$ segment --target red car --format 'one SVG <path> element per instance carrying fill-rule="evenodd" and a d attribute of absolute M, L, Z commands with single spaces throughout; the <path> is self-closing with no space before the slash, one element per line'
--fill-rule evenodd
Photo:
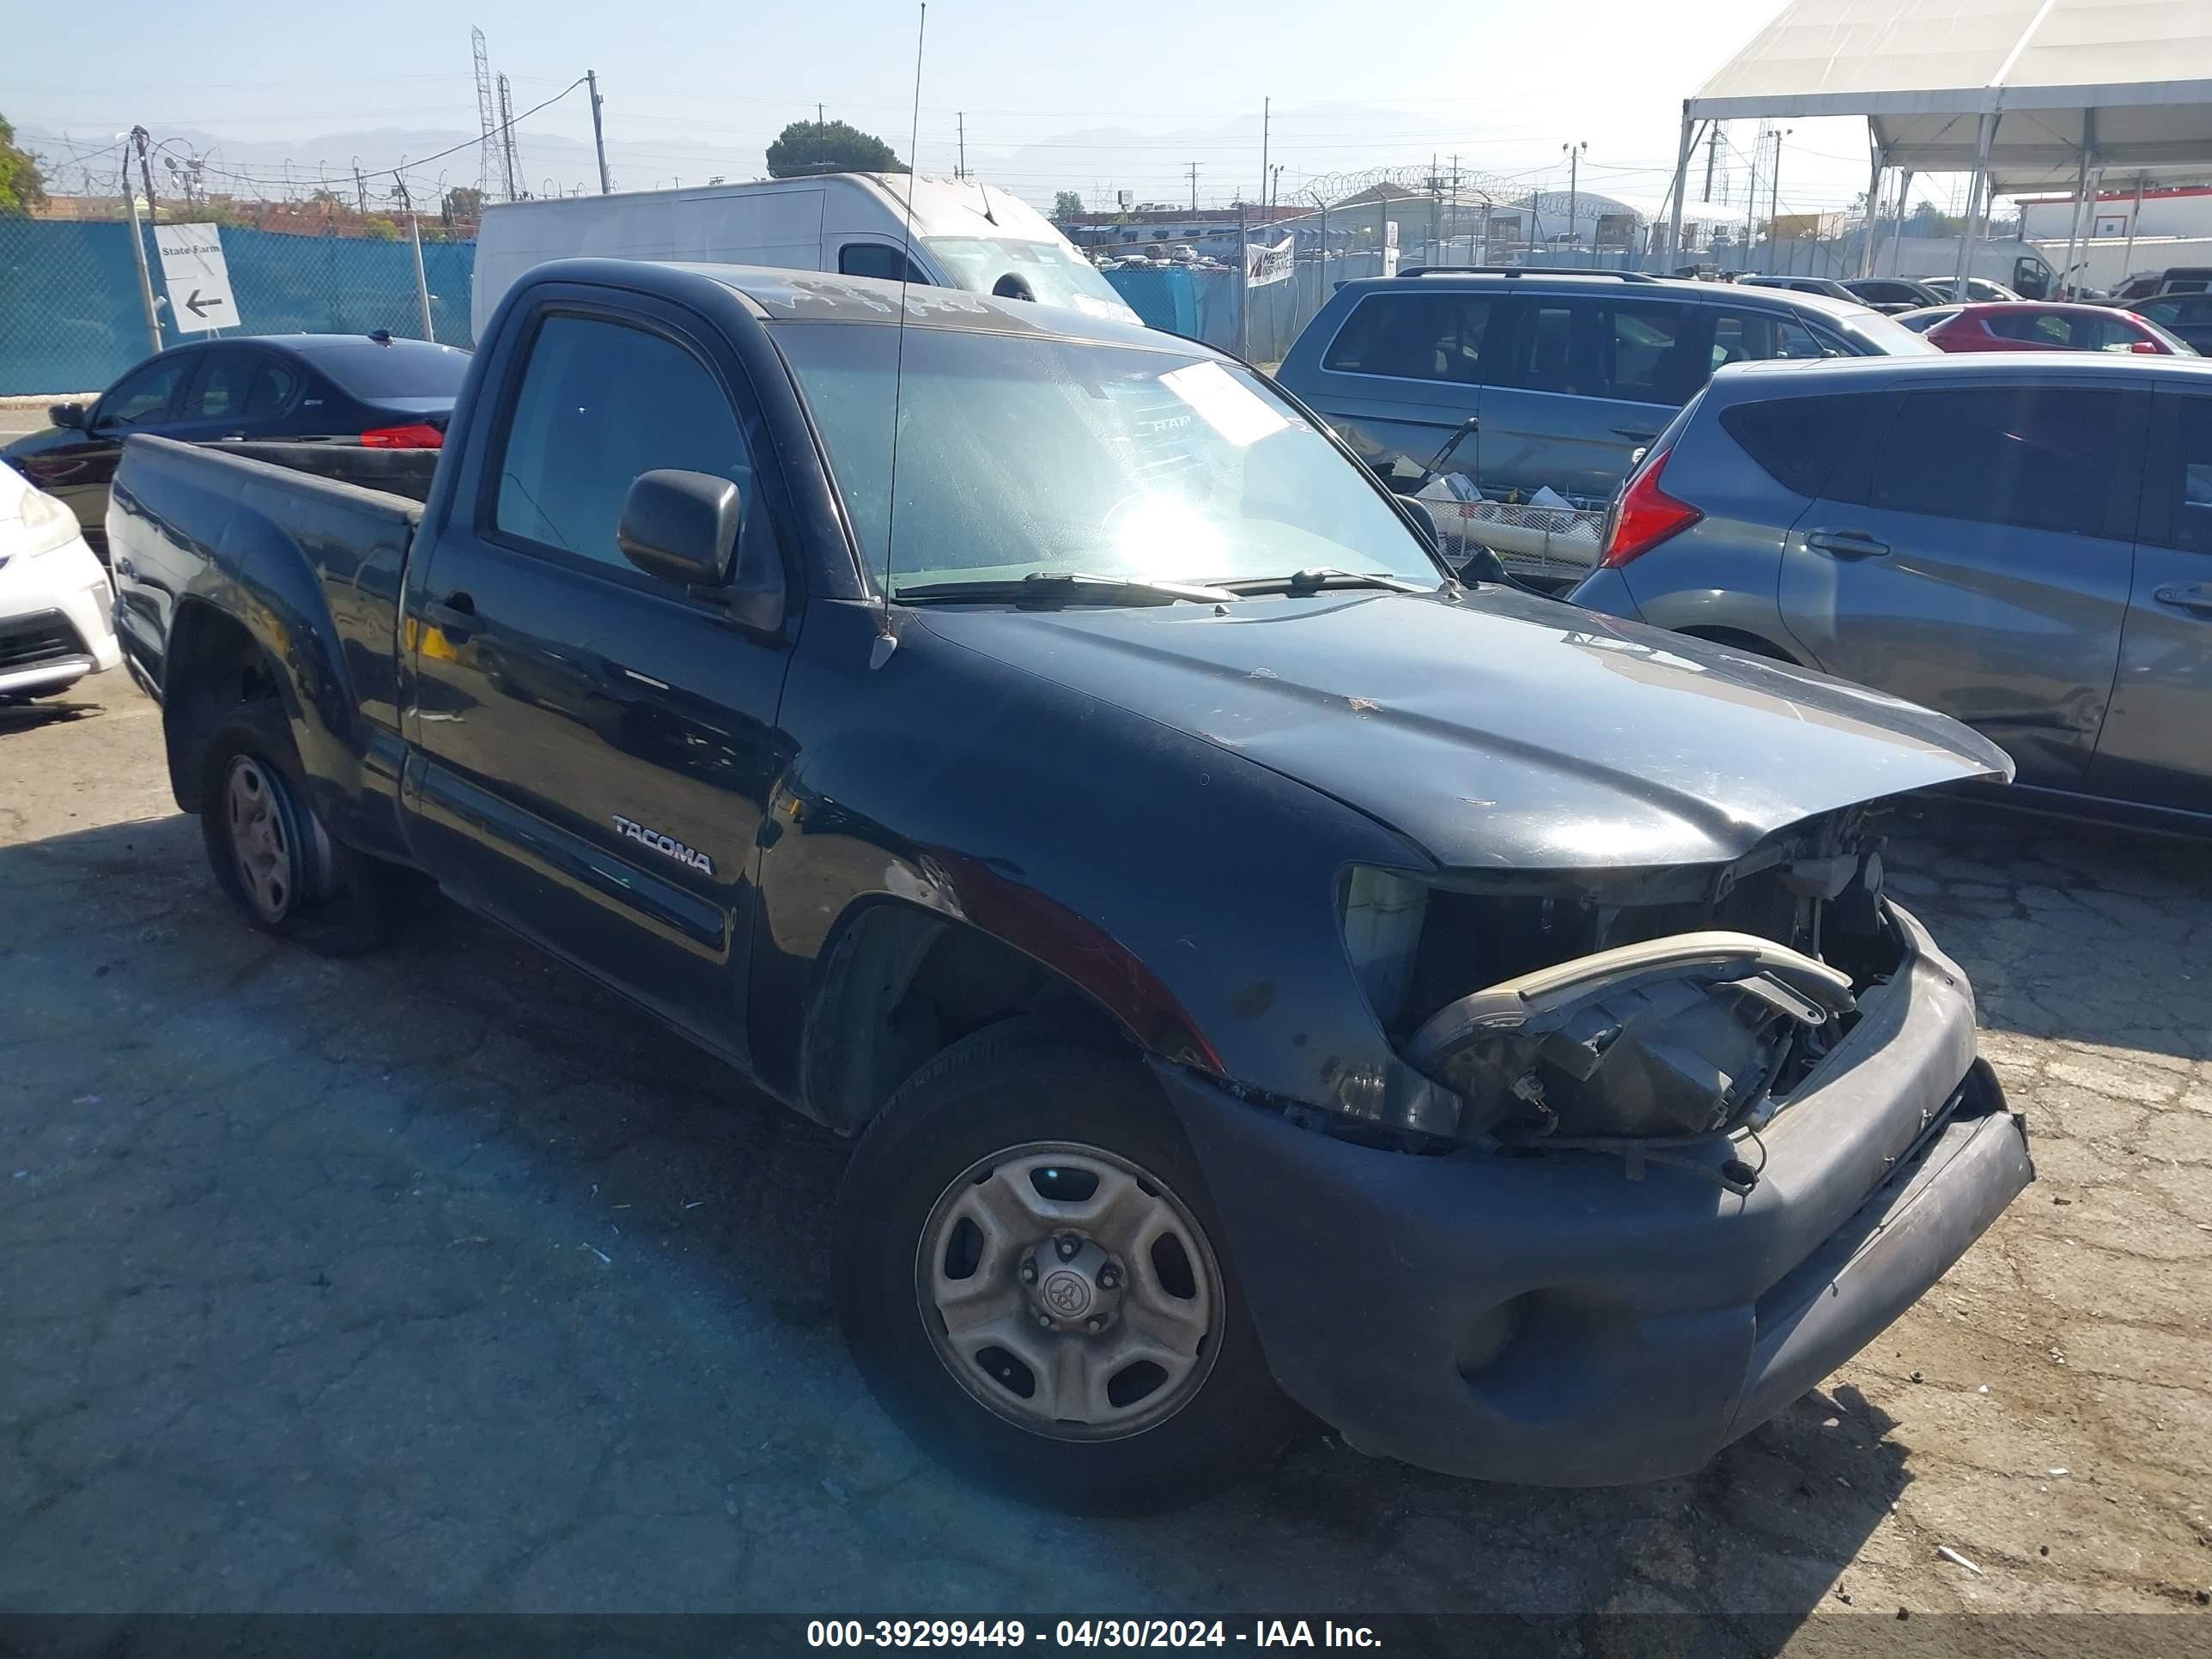
<path fill-rule="evenodd" d="M 2024 301 L 1978 303 L 1906 314 L 1897 319 L 1922 331 L 1926 338 L 1947 352 L 2042 350 L 2100 351 L 2147 356 L 2196 355 L 2193 347 L 2136 313 L 2096 305 Z"/>

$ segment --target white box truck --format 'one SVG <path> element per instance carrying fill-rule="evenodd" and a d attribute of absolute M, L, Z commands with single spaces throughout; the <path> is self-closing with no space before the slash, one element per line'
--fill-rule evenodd
<path fill-rule="evenodd" d="M 912 236 L 908 236 L 907 174 L 844 173 L 797 179 L 491 204 L 486 208 L 478 235 L 471 308 L 473 331 L 481 338 L 500 300 L 525 270 L 555 258 L 592 257 L 758 265 L 898 279 L 911 248 L 908 280 L 1075 308 L 1093 316 L 1140 321 L 1099 272 L 1037 211 L 1005 190 L 967 181 L 919 175 L 912 179 Z"/>

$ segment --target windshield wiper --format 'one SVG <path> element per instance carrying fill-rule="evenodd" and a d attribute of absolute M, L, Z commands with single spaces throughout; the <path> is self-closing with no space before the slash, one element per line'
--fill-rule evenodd
<path fill-rule="evenodd" d="M 1217 586 L 1167 582 L 1078 572 L 1039 571 L 1018 579 L 982 579 L 905 586 L 894 589 L 893 599 L 899 603 L 946 601 L 980 603 L 1003 602 L 1035 609 L 1074 604 L 1158 604 L 1184 600 L 1215 603 L 1237 597 L 1231 589 Z"/>
<path fill-rule="evenodd" d="M 1216 585 L 1233 594 L 1243 595 L 1282 592 L 1297 595 L 1333 589 L 1371 587 L 1401 592 L 1421 593 L 1436 592 L 1438 584 L 1427 584 L 1378 573 L 1357 573 L 1333 568 L 1308 568 L 1285 575 L 1224 581 Z"/>

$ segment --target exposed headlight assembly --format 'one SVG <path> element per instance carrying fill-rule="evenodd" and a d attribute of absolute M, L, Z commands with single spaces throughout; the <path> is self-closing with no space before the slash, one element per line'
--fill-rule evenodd
<path fill-rule="evenodd" d="M 1856 1007 L 1846 975 L 1787 946 L 1746 933 L 1715 931 L 1684 933 L 1616 947 L 1517 976 L 1452 1001 L 1425 1022 L 1404 1046 L 1410 1063 L 1472 1102 L 1492 1103 L 1499 1114 L 1490 1132 L 1501 1140 L 1673 1139 L 1701 1135 L 1735 1126 L 1759 1109 L 1796 1037 Z"/>

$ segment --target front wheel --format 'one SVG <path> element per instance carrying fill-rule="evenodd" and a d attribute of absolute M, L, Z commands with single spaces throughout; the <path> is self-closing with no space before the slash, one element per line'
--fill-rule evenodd
<path fill-rule="evenodd" d="M 948 1049 L 899 1090 L 860 1142 L 839 1196 L 834 1249 L 840 1316 L 860 1369 L 889 1411 L 928 1449 L 977 1479 L 1044 1506 L 1080 1511 L 1138 1511 L 1191 1500 L 1261 1466 L 1280 1448 L 1293 1417 L 1267 1370 L 1194 1161 L 1147 1073 L 1133 1056 L 1022 1020 L 980 1032 Z"/>

